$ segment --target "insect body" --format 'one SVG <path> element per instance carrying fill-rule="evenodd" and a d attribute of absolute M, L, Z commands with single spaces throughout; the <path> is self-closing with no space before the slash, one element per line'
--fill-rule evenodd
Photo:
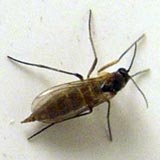
<path fill-rule="evenodd" d="M 98 106 L 96 105 L 100 104 L 113 97 L 116 93 L 112 92 L 113 93 L 107 92 L 105 94 L 105 87 L 102 88 L 103 83 L 107 78 L 107 82 L 112 81 L 113 75 L 109 74 L 96 78 L 84 80 L 83 82 L 79 81 L 74 82 L 65 84 L 59 87 L 54 87 L 40 94 L 33 102 L 33 113 L 26 119 L 22 122 L 29 122 L 37 120 L 39 121 L 52 122 L 56 123 L 57 122 L 63 121 L 69 118 L 74 117 L 84 112 L 89 110 L 91 111 L 93 107 Z"/>
<path fill-rule="evenodd" d="M 87 79 L 84 80 L 82 75 L 79 74 L 57 69 L 42 65 L 30 63 L 18 60 L 9 56 L 7 57 L 14 61 L 24 64 L 33 66 L 52 70 L 64 73 L 75 76 L 80 79 L 80 80 L 53 87 L 43 92 L 35 98 L 32 104 L 32 114 L 24 120 L 23 119 L 22 123 L 37 121 L 41 121 L 46 123 L 50 123 L 49 125 L 27 139 L 30 139 L 56 123 L 86 115 L 92 112 L 93 108 L 104 102 L 108 102 L 108 107 L 107 120 L 110 140 L 112 140 L 111 128 L 109 119 L 110 113 L 110 99 L 117 94 L 117 92 L 121 90 L 127 83 L 131 79 L 143 96 L 145 100 L 147 105 L 148 105 L 146 98 L 144 94 L 137 85 L 133 79 L 133 77 L 140 73 L 147 71 L 147 70 L 142 71 L 130 76 L 129 74 L 128 74 L 132 66 L 136 53 L 137 46 L 137 42 L 145 36 L 143 35 L 136 40 L 118 59 L 102 67 L 98 72 L 101 73 L 105 69 L 119 62 L 122 57 L 134 46 L 134 54 L 130 65 L 128 69 L 122 68 L 118 69 L 116 72 L 108 73 L 103 72 L 103 75 L 93 78 L 89 78 L 94 69 L 96 65 L 97 61 L 97 57 L 92 38 L 91 29 L 91 10 L 90 10 L 88 27 L 89 26 L 89 36 L 91 44 L 95 58 L 93 63 L 88 73 Z"/>

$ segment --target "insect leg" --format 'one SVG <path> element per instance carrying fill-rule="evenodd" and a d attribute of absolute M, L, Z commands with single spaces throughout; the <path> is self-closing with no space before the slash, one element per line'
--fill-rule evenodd
<path fill-rule="evenodd" d="M 110 101 L 107 101 L 108 105 L 107 119 L 108 126 L 109 136 L 111 142 L 112 140 L 112 135 L 110 123 L 110 110 L 111 104 L 110 106 Z"/>
<path fill-rule="evenodd" d="M 109 67 L 114 65 L 118 63 L 123 57 L 132 47 L 137 45 L 137 41 L 138 43 L 143 37 L 144 39 L 145 34 L 142 35 L 133 43 L 125 50 L 126 51 L 122 53 L 120 57 L 116 60 L 109 63 L 105 65 L 98 70 L 98 73 L 102 71 L 107 68 L 109 68 Z"/>
<path fill-rule="evenodd" d="M 29 140 L 36 136 L 45 130 L 49 128 L 55 124 L 56 123 L 52 123 L 43 128 L 42 129 L 31 136 L 27 138 Z"/>
<path fill-rule="evenodd" d="M 56 122 L 52 123 L 43 128 L 39 131 L 35 133 L 31 136 L 27 138 L 29 140 L 36 136 L 45 130 L 49 128 L 55 124 L 55 123 Z M 79 117 L 87 115 L 91 113 L 92 113 L 93 109 L 92 111 L 92 107 L 88 107 L 89 109 L 89 111 L 84 113 L 80 113 L 80 114 L 70 118 L 66 119 L 65 121 L 73 119 Z M 59 122 L 58 121 L 58 123 L 59 123 Z"/>
<path fill-rule="evenodd" d="M 92 38 L 91 23 L 92 12 L 93 11 L 89 10 L 89 15 L 88 26 L 89 34 L 89 38 L 91 45 L 94 55 L 94 60 L 90 69 L 89 70 L 88 75 L 87 73 L 87 77 L 88 79 L 95 68 L 98 60 L 96 52 L 94 45 L 93 38 Z"/>
<path fill-rule="evenodd" d="M 9 56 L 7 56 L 9 59 L 14 61 L 20 63 L 27 65 L 28 65 L 41 68 L 52 70 L 58 72 L 65 73 L 66 74 L 75 76 L 81 80 L 83 80 L 83 76 L 82 75 L 78 73 L 74 73 L 63 70 L 62 70 L 55 68 L 54 68 L 47 66 L 39 64 L 35 64 L 22 61 Z"/>

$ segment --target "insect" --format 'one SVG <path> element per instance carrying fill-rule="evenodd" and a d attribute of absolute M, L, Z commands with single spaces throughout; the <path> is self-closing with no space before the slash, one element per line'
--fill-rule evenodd
<path fill-rule="evenodd" d="M 108 103 L 107 121 L 108 127 L 109 137 L 112 142 L 112 137 L 110 121 L 110 110 L 111 106 L 110 99 L 116 95 L 127 83 L 130 79 L 131 80 L 143 97 L 148 108 L 148 103 L 146 97 L 142 91 L 136 83 L 133 78 L 138 75 L 147 71 L 148 69 L 138 72 L 132 75 L 128 75 L 131 69 L 136 55 L 137 48 L 137 44 L 144 36 L 144 34 L 141 36 L 132 44 L 129 47 L 118 59 L 111 62 L 104 66 L 98 70 L 98 76 L 94 78 L 90 78 L 91 75 L 96 65 L 98 60 L 92 36 L 91 25 L 91 21 L 92 13 L 90 9 L 89 13 L 88 26 L 89 33 L 89 37 L 94 55 L 94 60 L 91 66 L 86 79 L 84 79 L 82 75 L 78 73 L 74 73 L 67 71 L 54 68 L 39 64 L 30 63 L 19 60 L 9 56 L 8 57 L 10 60 L 24 64 L 32 66 L 51 70 L 63 73 L 70 75 L 76 76 L 80 80 L 67 83 L 50 88 L 41 93 L 33 100 L 32 107 L 32 111 L 31 115 L 21 122 L 24 123 L 36 121 L 39 121 L 50 124 L 39 131 L 28 138 L 28 140 L 39 134 L 43 131 L 57 123 L 83 116 L 90 114 L 93 110 L 93 108 L 104 102 Z M 104 72 L 104 70 L 118 63 L 126 53 L 134 46 L 134 53 L 132 59 L 128 68 L 120 68 L 116 71 L 111 73 Z"/>

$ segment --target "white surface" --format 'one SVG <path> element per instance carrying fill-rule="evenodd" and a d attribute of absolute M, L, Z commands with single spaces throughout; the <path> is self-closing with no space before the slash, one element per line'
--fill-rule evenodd
<path fill-rule="evenodd" d="M 41 160 L 79 160 L 83 159 L 90 160 L 106 159 L 115 160 L 159 160 L 160 156 L 160 108 L 159 99 L 160 83 L 159 79 L 160 57 L 160 2 L 151 0 L 145 1 L 127 1 L 123 2 L 113 1 L 106 2 L 98 0 L 78 1 L 74 0 L 64 1 L 56 1 L 48 0 L 36 1 L 30 0 L 26 1 L 22 0 L 6 0 L 0 2 L 0 80 L 1 84 L 0 101 L 0 159 L 19 160 L 19 159 L 28 160 L 36 159 Z M 145 68 L 150 68 L 152 72 L 136 79 L 138 84 L 146 94 L 149 102 L 149 109 L 145 109 L 145 104 L 142 97 L 131 82 L 126 87 L 126 88 L 115 97 L 112 102 L 111 119 L 113 138 L 113 143 L 108 140 L 105 129 L 106 123 L 106 104 L 101 105 L 89 116 L 73 120 L 56 125 L 29 142 L 26 138 L 42 127 L 41 123 L 20 124 L 20 121 L 27 117 L 31 113 L 30 108 L 33 98 L 42 91 L 49 87 L 77 79 L 70 76 L 45 70 L 15 64 L 10 62 L 5 56 L 9 55 L 19 59 L 31 62 L 44 64 L 55 67 L 81 73 L 85 75 L 93 60 L 93 55 L 88 38 L 87 22 L 89 9 L 93 10 L 93 20 L 92 24 L 94 32 L 94 39 L 97 52 L 99 59 L 98 67 L 117 58 L 134 40 L 143 33 L 146 33 L 147 39 L 138 46 L 138 51 L 132 72 L 133 73 Z M 116 68 L 120 66 L 126 66 L 130 63 L 131 51 L 121 62 Z"/>

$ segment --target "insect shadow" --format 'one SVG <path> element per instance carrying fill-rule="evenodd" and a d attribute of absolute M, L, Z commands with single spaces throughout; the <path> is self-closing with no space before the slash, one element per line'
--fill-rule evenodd
<path fill-rule="evenodd" d="M 94 56 L 94 60 L 88 72 L 86 80 L 81 74 L 46 66 L 41 64 L 36 64 L 22 61 L 9 56 L 8 57 L 10 60 L 27 65 L 45 69 L 47 69 L 59 72 L 77 77 L 79 80 L 52 87 L 41 93 L 35 98 L 32 104 L 32 114 L 22 121 L 22 123 L 32 122 L 36 121 L 40 121 L 45 123 L 49 123 L 49 125 L 43 128 L 28 138 L 29 139 L 34 137 L 50 127 L 58 123 L 72 119 L 88 115 L 88 114 L 92 113 L 94 108 L 105 102 L 108 102 L 107 119 L 108 131 L 110 140 L 112 141 L 112 135 L 110 121 L 110 114 L 111 104 L 110 100 L 123 88 L 125 87 L 129 80 L 133 82 L 134 86 L 136 87 L 143 97 L 145 101 L 147 108 L 148 106 L 147 98 L 135 81 L 134 77 L 138 75 L 148 71 L 150 69 L 143 70 L 131 75 L 129 74 L 134 62 L 136 56 L 137 50 L 137 44 L 140 40 L 144 38 L 144 34 L 142 35 L 123 52 L 118 59 L 111 62 L 105 65 L 98 70 L 98 76 L 90 79 L 90 77 L 95 68 L 98 61 L 97 55 L 92 36 L 91 25 L 91 21 L 92 13 L 90 9 L 89 14 L 88 27 L 89 33 L 89 37 L 91 44 Z M 134 52 L 130 63 L 128 68 L 121 67 L 117 71 L 109 73 L 110 72 L 104 72 L 104 70 L 118 63 L 128 52 L 132 48 L 134 48 Z"/>

